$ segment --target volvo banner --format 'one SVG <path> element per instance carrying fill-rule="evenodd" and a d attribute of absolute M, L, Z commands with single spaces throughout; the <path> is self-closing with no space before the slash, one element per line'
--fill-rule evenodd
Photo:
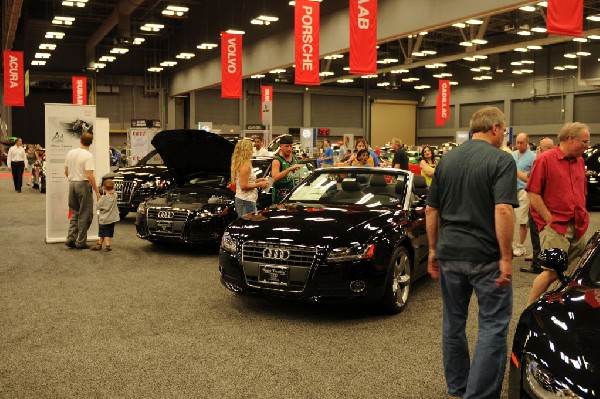
<path fill-rule="evenodd" d="M 242 34 L 230 34 L 222 31 L 221 36 L 221 69 L 222 75 L 221 98 L 234 98 L 238 99 L 242 98 Z"/>
<path fill-rule="evenodd" d="M 307 0 L 297 0 L 295 6 L 295 84 L 300 85 L 320 85 L 319 66 L 320 23 L 320 3 L 315 1 Z"/>

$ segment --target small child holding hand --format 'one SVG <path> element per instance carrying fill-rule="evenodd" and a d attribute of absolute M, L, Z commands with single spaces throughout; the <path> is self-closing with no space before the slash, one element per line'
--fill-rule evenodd
<path fill-rule="evenodd" d="M 93 250 L 101 250 L 103 243 L 105 243 L 107 252 L 112 250 L 110 240 L 114 234 L 114 229 L 116 222 L 120 220 L 117 204 L 117 198 L 114 192 L 114 183 L 112 179 L 106 179 L 103 183 L 103 189 L 104 193 L 97 202 L 97 211 L 99 223 L 99 241 L 90 248 Z"/>

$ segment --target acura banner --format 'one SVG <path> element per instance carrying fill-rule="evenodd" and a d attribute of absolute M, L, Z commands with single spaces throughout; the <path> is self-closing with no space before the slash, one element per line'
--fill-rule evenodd
<path fill-rule="evenodd" d="M 230 34 L 226 32 L 221 32 L 221 61 L 222 77 L 221 98 L 242 98 L 242 34 Z"/>
<path fill-rule="evenodd" d="M 24 84 L 25 81 L 24 76 L 23 52 L 19 51 L 3 51 L 4 71 L 4 106 L 24 106 L 24 99 L 25 95 Z"/>
<path fill-rule="evenodd" d="M 349 6 L 350 26 L 350 56 L 349 65 L 351 74 L 377 74 L 377 68 L 377 0 L 350 0 Z"/>
<path fill-rule="evenodd" d="M 320 21 L 320 3 L 315 1 L 305 0 L 297 0 L 295 4 L 295 84 L 300 85 L 320 85 L 319 66 Z"/>

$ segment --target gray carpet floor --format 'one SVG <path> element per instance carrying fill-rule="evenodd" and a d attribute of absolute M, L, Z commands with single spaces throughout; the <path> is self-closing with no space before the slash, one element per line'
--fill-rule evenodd
<path fill-rule="evenodd" d="M 27 186 L 20 195 L 14 192 L 10 178 L 0 178 L 0 398 L 442 398 L 446 397 L 441 360 L 441 305 L 438 282 L 427 277 L 415 284 L 407 310 L 396 316 L 381 316 L 365 307 L 347 306 L 323 306 L 235 296 L 219 284 L 216 248 L 188 248 L 153 245 L 136 237 L 133 214 L 117 225 L 112 252 L 68 250 L 63 244 L 45 244 L 45 196 Z M 534 276 L 517 270 L 525 261 L 515 260 L 514 311 L 509 344 Z M 476 306 L 473 302 L 468 328 L 472 347 L 476 338 Z M 591 230 L 600 227 L 600 218 L 594 214 Z"/>

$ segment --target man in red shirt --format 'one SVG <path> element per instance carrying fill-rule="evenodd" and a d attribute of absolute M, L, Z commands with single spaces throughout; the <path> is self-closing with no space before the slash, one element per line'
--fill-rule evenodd
<path fill-rule="evenodd" d="M 560 248 L 568 252 L 571 266 L 583 252 L 585 245 L 584 235 L 589 225 L 589 216 L 585 205 L 585 201 L 587 189 L 586 185 L 585 166 L 582 157 L 584 151 L 588 148 L 590 136 L 589 129 L 584 123 L 566 123 L 558 135 L 560 143 L 555 149 L 544 152 L 538 156 L 533 166 L 526 188 L 531 205 L 531 212 L 539 232 L 541 249 L 554 248 Z M 528 305 L 538 299 L 547 289 L 551 283 L 557 280 L 557 274 L 552 270 L 544 270 L 534 281 L 528 301 Z"/>

